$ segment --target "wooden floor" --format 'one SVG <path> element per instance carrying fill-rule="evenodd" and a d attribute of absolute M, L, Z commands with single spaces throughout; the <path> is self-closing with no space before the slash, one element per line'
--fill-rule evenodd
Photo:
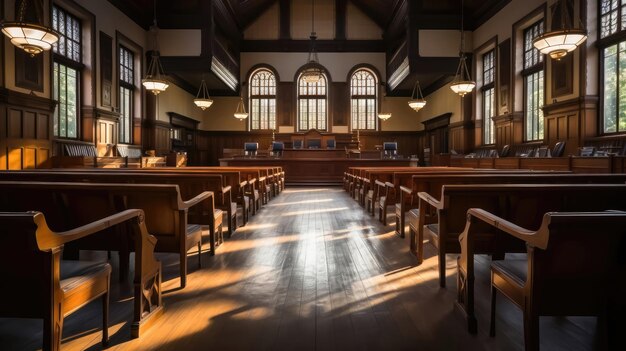
<path fill-rule="evenodd" d="M 151 330 L 138 339 L 129 339 L 129 324 L 132 307 L 131 284 L 120 285 L 116 276 L 112 280 L 114 292 L 111 302 L 110 350 L 460 350 L 523 350 L 521 312 L 502 297 L 498 300 L 497 337 L 488 337 L 489 295 L 488 257 L 479 256 L 477 266 L 477 311 L 479 331 L 477 335 L 467 334 L 463 321 L 453 307 L 455 291 L 455 255 L 448 256 L 448 289 L 440 289 L 437 282 L 436 258 L 430 245 L 423 264 L 416 267 L 416 259 L 408 252 L 408 243 L 394 235 L 393 222 L 385 227 L 367 214 L 340 188 L 304 188 L 289 188 L 263 208 L 250 222 L 219 248 L 215 258 L 203 253 L 203 268 L 198 271 L 196 254 L 190 254 L 188 286 L 179 291 L 177 255 L 158 255 L 164 266 L 165 313 Z M 595 344 L 596 322 L 595 318 L 541 318 L 542 350 L 592 350 Z M 66 319 L 62 350 L 100 350 L 100 302 L 95 302 Z M 42 322 L 37 320 L 0 319 L 0 350 L 31 350 L 41 348 Z M 87 253 L 82 255 L 106 259 L 106 253 Z"/>

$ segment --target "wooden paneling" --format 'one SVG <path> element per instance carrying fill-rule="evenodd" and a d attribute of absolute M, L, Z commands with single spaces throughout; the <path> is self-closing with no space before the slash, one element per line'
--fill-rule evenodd
<path fill-rule="evenodd" d="M 51 120 L 55 103 L 50 100 L 16 92 L 0 88 L 0 169 L 20 170 L 18 169 L 44 167 L 51 154 L 52 132 L 52 125 Z"/>
<path fill-rule="evenodd" d="M 280 126 L 295 126 L 295 121 L 294 117 L 295 115 L 296 107 L 293 102 L 295 101 L 294 95 L 295 93 L 295 87 L 293 82 L 281 82 L 278 84 L 277 109 L 277 121 Z"/>
<path fill-rule="evenodd" d="M 330 102 L 332 107 L 331 112 L 331 126 L 336 125 L 343 126 L 349 124 L 348 120 L 349 120 L 348 116 L 350 111 L 350 100 L 349 87 L 348 83 L 344 82 L 333 82 L 330 92 L 331 94 L 331 100 Z"/>

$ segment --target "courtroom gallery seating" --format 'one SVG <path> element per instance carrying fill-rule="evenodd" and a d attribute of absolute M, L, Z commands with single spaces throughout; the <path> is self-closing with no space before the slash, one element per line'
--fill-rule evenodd
<path fill-rule="evenodd" d="M 623 308 L 623 292 L 624 248 L 626 244 L 626 212 L 613 211 L 597 212 L 546 213 L 537 231 L 520 226 L 481 209 L 469 209 L 468 214 L 468 221 L 472 226 L 483 222 L 526 243 L 527 258 L 496 260 L 491 263 L 491 308 L 490 335 L 495 336 L 496 297 L 498 291 L 522 310 L 523 316 L 525 350 L 539 350 L 539 319 L 540 315 L 561 316 L 596 316 L 602 319 L 607 319 L 617 307 Z M 611 284 L 616 278 L 620 280 L 616 284 Z M 621 336 L 609 335 L 610 343 L 612 338 Z"/>
<path fill-rule="evenodd" d="M 0 262 L 0 270 L 6 282 L 10 282 L 11 286 L 0 289 L 0 299 L 11 302 L 0 304 L 0 317 L 42 318 L 44 322 L 43 337 L 43 350 L 60 350 L 64 318 L 93 300 L 102 298 L 102 344 L 106 345 L 108 341 L 108 316 L 111 267 L 109 263 L 61 260 L 62 247 L 65 243 L 87 236 L 130 218 L 129 213 L 120 213 L 66 232 L 54 232 L 48 227 L 44 215 L 39 212 L 0 212 L 0 246 L 11 249 L 4 251 Z"/>

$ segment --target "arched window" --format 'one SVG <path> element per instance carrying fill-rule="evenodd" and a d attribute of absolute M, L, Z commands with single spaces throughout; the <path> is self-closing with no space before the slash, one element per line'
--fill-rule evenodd
<path fill-rule="evenodd" d="M 377 96 L 377 80 L 375 74 L 369 70 L 363 68 L 355 71 L 352 75 L 350 82 L 351 108 L 351 125 L 353 130 L 377 130 L 377 110 L 376 106 Z"/>
<path fill-rule="evenodd" d="M 298 78 L 298 131 L 305 131 L 310 129 L 327 130 L 327 79 L 325 75 L 321 74 L 319 81 L 315 83 L 309 83 L 302 79 L 306 72 L 305 70 Z"/>
<path fill-rule="evenodd" d="M 250 130 L 263 130 L 276 129 L 276 79 L 274 74 L 269 70 L 265 68 L 260 68 L 252 73 L 250 79 L 249 95 L 250 101 Z"/>

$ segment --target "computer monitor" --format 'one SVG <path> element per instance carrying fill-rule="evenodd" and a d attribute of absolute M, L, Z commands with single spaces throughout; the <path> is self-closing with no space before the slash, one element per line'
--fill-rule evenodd
<path fill-rule="evenodd" d="M 317 149 L 321 148 L 321 139 L 308 139 L 307 142 L 307 147 L 310 149 Z"/>
<path fill-rule="evenodd" d="M 273 141 L 272 144 L 272 151 L 283 151 L 284 149 L 284 143 L 279 141 Z"/>

